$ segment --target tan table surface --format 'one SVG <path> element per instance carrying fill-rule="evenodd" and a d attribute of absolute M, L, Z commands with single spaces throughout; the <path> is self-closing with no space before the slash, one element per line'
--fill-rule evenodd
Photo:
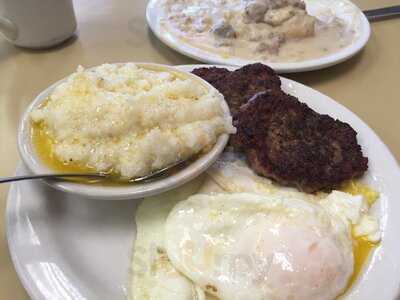
<path fill-rule="evenodd" d="M 52 83 L 74 71 L 77 65 L 92 66 L 107 62 L 144 61 L 171 64 L 187 64 L 196 62 L 177 53 L 160 43 L 149 31 L 144 16 L 146 1 L 135 0 L 129 1 L 96 0 L 98 1 L 75 1 L 75 8 L 79 27 L 76 39 L 58 48 L 44 51 L 33 51 L 16 48 L 0 38 L 0 176 L 12 175 L 19 159 L 16 144 L 16 135 L 19 118 L 27 106 L 36 95 Z M 362 118 L 386 143 L 399 161 L 400 157 L 400 122 L 399 118 L 400 108 L 399 86 L 400 54 L 400 17 L 399 19 L 383 21 L 372 24 L 372 36 L 365 50 L 354 58 L 337 66 L 323 70 L 300 74 L 294 74 L 289 77 L 312 87 L 330 96 L 350 109 Z M 27 295 L 19 281 L 10 259 L 5 235 L 5 211 L 8 186 L 3 184 L 0 188 L 0 299 L 28 299 Z M 400 0 L 356 0 L 362 9 L 373 8 L 380 6 L 400 4 Z"/>

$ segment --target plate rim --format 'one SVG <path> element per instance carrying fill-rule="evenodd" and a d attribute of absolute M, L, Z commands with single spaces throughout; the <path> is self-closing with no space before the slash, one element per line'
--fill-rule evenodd
<path fill-rule="evenodd" d="M 32 282 L 27 275 L 22 269 L 22 265 L 20 260 L 18 257 L 17 252 L 12 250 L 16 249 L 15 240 L 11 237 L 13 236 L 12 231 L 16 231 L 16 222 L 14 225 L 11 221 L 12 211 L 17 209 L 14 206 L 15 200 L 11 199 L 16 192 L 16 184 L 12 183 L 9 188 L 6 200 L 6 208 L 5 212 L 6 216 L 6 221 L 5 225 L 6 237 L 9 253 L 12 262 L 16 272 L 21 284 L 28 295 L 31 299 L 47 300 L 40 292 Z M 15 176 L 22 167 L 22 163 L 20 160 L 17 164 L 16 169 L 14 173 Z"/>
<path fill-rule="evenodd" d="M 11 219 L 12 213 L 16 213 L 17 210 L 15 200 L 12 199 L 14 193 L 15 195 L 17 185 L 22 183 L 13 183 L 10 187 L 7 198 L 6 209 L 6 234 L 9 251 L 11 258 L 18 276 L 24 288 L 32 299 L 47 299 L 37 288 L 24 272 L 23 273 L 21 262 L 18 257 L 17 251 L 14 249 L 16 247 L 12 232 L 16 230 L 16 224 L 11 224 Z M 295 81 L 281 77 L 286 81 L 295 83 L 303 88 L 309 89 L 324 96 L 326 101 L 328 99 L 330 103 L 349 113 L 369 131 L 379 142 L 385 151 L 387 156 L 388 164 L 397 166 L 397 175 L 395 179 L 400 179 L 400 166 L 393 155 L 385 144 L 373 130 L 359 117 L 357 115 L 340 103 L 312 88 Z M 181 68 L 210 67 L 210 65 L 197 65 L 180 65 L 175 67 Z M 400 275 L 400 266 L 397 261 L 396 270 Z M 400 296 L 400 287 L 397 292 L 396 296 Z M 21 163 L 18 164 L 17 171 L 21 167 Z M 370 269 L 366 269 L 363 273 L 368 273 Z M 400 248 L 400 241 L 397 247 Z M 400 276 L 397 282 L 400 283 Z M 396 222 L 400 224 L 400 219 Z M 397 180 L 393 180 L 394 183 Z"/>
<path fill-rule="evenodd" d="M 157 38 L 164 44 L 170 48 L 181 54 L 204 63 L 233 66 L 241 66 L 257 62 L 260 62 L 268 65 L 278 73 L 282 74 L 286 73 L 305 72 L 323 69 L 343 62 L 351 58 L 363 50 L 371 36 L 371 27 L 370 23 L 359 7 L 349 0 L 358 10 L 360 17 L 360 35 L 348 46 L 337 52 L 327 56 L 315 59 L 306 60 L 301 62 L 276 63 L 257 60 L 251 60 L 236 58 L 224 58 L 214 53 L 200 49 L 183 42 L 167 31 L 161 32 L 159 27 L 159 9 L 160 5 L 156 4 L 161 0 L 150 0 L 146 7 L 146 20 L 150 29 Z"/>

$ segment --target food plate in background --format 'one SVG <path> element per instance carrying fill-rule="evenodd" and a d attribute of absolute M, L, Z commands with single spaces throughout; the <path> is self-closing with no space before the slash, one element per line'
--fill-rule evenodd
<path fill-rule="evenodd" d="M 267 64 L 279 73 L 286 73 L 301 72 L 325 68 L 342 62 L 350 58 L 362 50 L 368 41 L 371 33 L 370 25 L 367 19 L 360 9 L 348 0 L 339 0 L 335 1 L 327 0 L 305 0 L 308 12 L 322 20 L 330 19 L 332 16 L 337 16 L 349 29 L 354 31 L 354 37 L 352 42 L 347 46 L 336 52 L 320 58 L 313 59 L 296 62 L 276 62 L 260 61 Z M 215 64 L 220 64 L 236 66 L 241 66 L 256 62 L 254 61 L 240 58 L 233 56 L 224 57 L 223 55 L 214 52 L 201 49 L 186 42 L 161 26 L 159 21 L 165 16 L 159 0 L 150 0 L 147 7 L 146 14 L 146 18 L 149 26 L 155 35 L 164 43 L 173 49 L 187 56 L 206 63 Z"/>
<path fill-rule="evenodd" d="M 33 181 L 15 183 L 11 186 L 7 204 L 7 238 L 12 259 L 20 279 L 32 299 L 124 299 L 127 294 L 127 287 L 132 245 L 135 235 L 134 215 L 137 201 L 94 201 L 58 191 Z M 382 241 L 364 268 L 363 272 L 349 292 L 347 299 L 394 299 L 399 296 L 400 276 L 400 263 L 398 259 L 400 244 L 397 231 L 400 226 L 400 204 L 397 200 L 400 194 L 400 169 L 392 154 L 384 144 L 368 126 L 353 113 L 327 96 L 294 81 L 282 78 L 282 89 L 295 96 L 320 113 L 327 113 L 333 117 L 349 123 L 358 133 L 358 139 L 365 153 L 369 158 L 369 171 L 363 176 L 366 183 L 380 192 L 381 196 L 373 209 L 373 213 L 381 219 Z M 179 66 L 180 69 L 188 71 L 205 65 Z M 17 175 L 27 172 L 21 165 L 17 170 Z"/>

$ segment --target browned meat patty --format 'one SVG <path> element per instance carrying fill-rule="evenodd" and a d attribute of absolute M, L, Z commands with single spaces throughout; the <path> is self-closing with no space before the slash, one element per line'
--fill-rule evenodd
<path fill-rule="evenodd" d="M 245 104 L 249 99 L 257 93 L 268 90 L 280 90 L 281 82 L 279 77 L 274 70 L 267 66 L 260 63 L 247 65 L 232 72 L 222 68 L 204 68 L 196 69 L 192 72 L 207 81 L 211 84 L 223 94 L 230 108 L 232 115 L 235 116 L 241 105 Z"/>
<path fill-rule="evenodd" d="M 284 185 L 293 186 L 307 192 L 314 192 L 322 190 L 330 190 L 338 186 L 345 181 L 361 175 L 368 169 L 368 159 L 364 157 L 356 138 L 357 133 L 350 125 L 334 119 L 327 115 L 318 114 L 296 98 L 281 91 L 271 91 L 257 94 L 245 105 L 241 109 L 236 117 L 235 124 L 238 130 L 233 142 L 238 149 L 245 152 L 249 163 L 256 173 L 272 179 Z"/>
<path fill-rule="evenodd" d="M 203 67 L 201 68 L 197 68 L 192 71 L 192 73 L 200 77 L 218 89 L 216 86 L 218 85 L 218 81 L 226 76 L 232 72 L 225 68 L 209 67 Z"/>

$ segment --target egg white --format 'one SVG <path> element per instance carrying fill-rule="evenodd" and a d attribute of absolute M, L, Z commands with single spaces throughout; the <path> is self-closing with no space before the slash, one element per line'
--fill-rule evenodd
<path fill-rule="evenodd" d="M 135 218 L 137 231 L 133 251 L 129 289 L 129 298 L 133 300 L 201 300 L 206 299 L 204 292 L 191 281 L 174 268 L 166 254 L 164 243 L 164 223 L 170 211 L 176 203 L 185 199 L 191 195 L 197 192 L 203 183 L 204 177 L 201 177 L 177 189 L 158 196 L 151 197 L 144 199 L 137 209 Z"/>
<path fill-rule="evenodd" d="M 332 214 L 341 218 L 346 225 L 352 227 L 352 231 L 353 237 L 362 237 L 373 243 L 379 242 L 381 238 L 380 224 L 377 218 L 370 214 L 367 200 L 361 195 L 352 195 L 338 191 L 334 191 L 329 194 L 321 192 L 317 194 L 309 194 L 301 192 L 294 188 L 280 186 L 269 179 L 259 176 L 250 169 L 240 154 L 233 152 L 225 152 L 215 164 L 209 169 L 208 174 L 212 179 L 228 193 L 254 193 L 262 195 L 284 197 L 290 199 L 300 199 L 323 206 L 327 210 Z"/>
<path fill-rule="evenodd" d="M 245 158 L 241 155 L 235 152 L 225 152 L 215 164 L 208 170 L 208 174 L 221 188 L 230 193 L 239 193 L 243 192 L 250 193 L 254 193 L 264 195 L 279 195 L 287 198 L 304 199 L 302 200 L 314 202 L 327 196 L 323 193 L 316 195 L 299 192 L 297 189 L 278 185 L 274 183 L 269 179 L 264 177 L 259 176 L 252 170 L 248 166 L 245 162 Z"/>
<path fill-rule="evenodd" d="M 165 227 L 165 245 L 169 259 L 177 269 L 206 291 L 222 300 L 303 299 L 333 299 L 343 292 L 352 273 L 354 261 L 350 228 L 337 216 L 332 215 L 321 206 L 299 199 L 243 193 L 217 194 L 211 195 L 197 194 L 177 204 L 168 216 Z"/>

